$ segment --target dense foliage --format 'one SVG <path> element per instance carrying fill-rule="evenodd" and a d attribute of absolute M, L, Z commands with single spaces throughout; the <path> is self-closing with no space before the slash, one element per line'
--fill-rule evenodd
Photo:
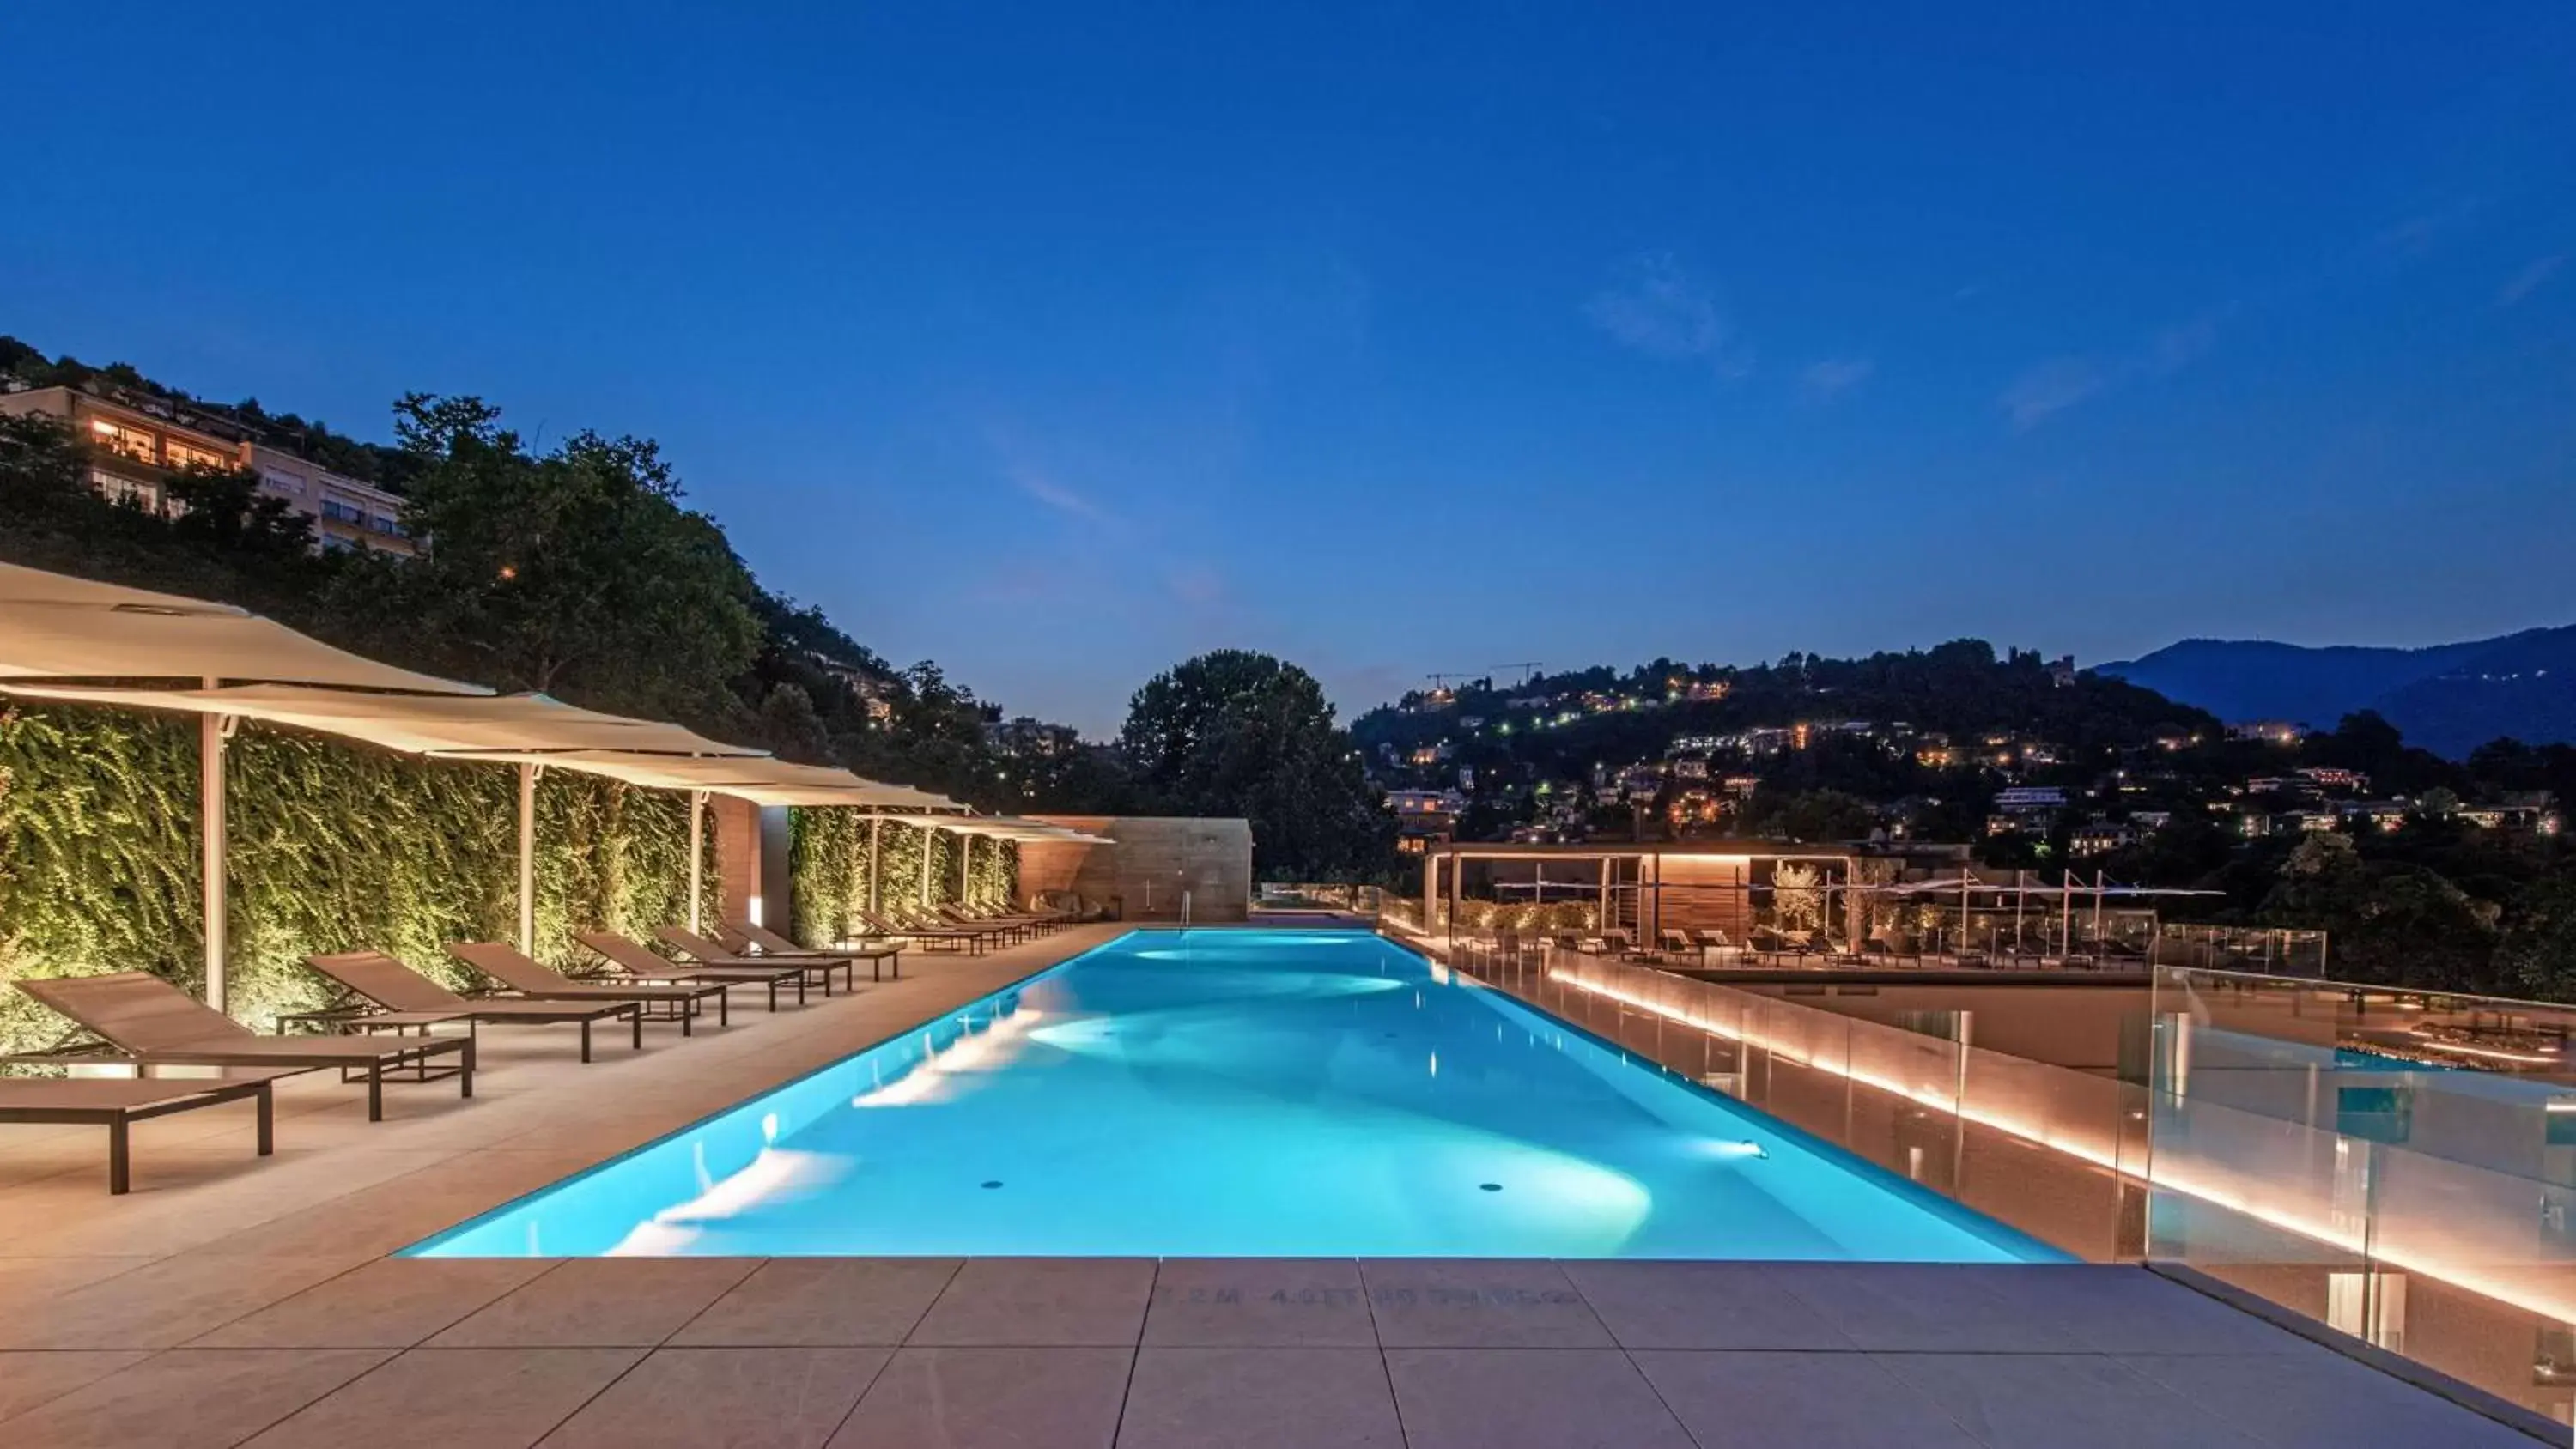
<path fill-rule="evenodd" d="M 1241 814 L 1252 822 L 1256 873 L 1319 881 L 1367 878 L 1384 870 L 1391 857 L 1394 824 L 1377 790 L 1368 783 L 1351 736 L 1335 724 L 1333 709 L 1310 674 L 1267 655 L 1228 649 L 1198 656 L 1148 682 L 1134 697 L 1120 742 L 1144 793 L 1164 813 L 1191 815 Z"/>
<path fill-rule="evenodd" d="M 275 1013 L 323 1004 L 323 987 L 301 964 L 305 954 L 372 947 L 454 982 L 445 942 L 514 938 L 517 912 L 516 781 L 510 766 L 427 761 L 247 726 L 230 741 L 227 778 L 230 996 L 234 1013 L 265 1028 Z M 0 978 L 141 968 L 201 988 L 195 721 L 80 707 L 0 709 Z M 537 791 L 536 915 L 539 955 L 560 963 L 573 959 L 572 931 L 599 927 L 637 933 L 686 917 L 686 798 L 569 772 L 546 772 Z M 28 1049 L 54 1037 L 62 1025 L 15 993 L 0 994 L 0 1050 Z M 715 902 L 716 861 L 704 861 L 707 903 Z"/>
<path fill-rule="evenodd" d="M 933 853 L 927 893 L 929 906 L 955 902 L 1009 904 L 1015 899 L 1017 847 L 1007 842 L 978 838 L 961 875 L 958 836 L 884 821 L 875 825 L 858 810 L 804 809 L 794 813 L 791 852 L 793 919 L 789 933 L 802 943 L 824 945 L 868 933 L 862 912 L 893 903 L 913 905 L 925 903 L 921 861 L 925 843 Z"/>

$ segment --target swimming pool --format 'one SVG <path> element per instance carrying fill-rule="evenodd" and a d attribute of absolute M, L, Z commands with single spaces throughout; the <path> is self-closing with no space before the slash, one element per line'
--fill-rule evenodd
<path fill-rule="evenodd" d="M 879 1045 L 406 1250 L 424 1256 L 761 1255 L 1478 1256 L 2053 1262 L 2054 1250 L 1601 1043 L 1375 936 L 1355 931 L 1200 930 L 1132 932 L 904 1037 Z"/>

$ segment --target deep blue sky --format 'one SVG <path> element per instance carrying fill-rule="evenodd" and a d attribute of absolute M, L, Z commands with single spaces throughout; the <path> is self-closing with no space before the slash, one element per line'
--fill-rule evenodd
<path fill-rule="evenodd" d="M 927 656 L 1006 706 L 1106 729 L 1147 673 L 1211 645 L 1265 647 L 1308 664 L 1353 711 L 1441 669 L 1860 651 L 1976 634 L 2101 661 L 2195 634 L 2420 644 L 2576 617 L 2576 9 L 2560 1 L 2459 5 L 998 5 L 926 3 L 794 7 L 446 5 L 399 19 L 368 5 L 10 5 L 0 18 L 14 132 L 0 174 L 0 332 L 385 437 L 387 401 L 406 388 L 482 393 L 549 438 L 582 426 L 655 435 L 767 584 L 816 604 L 897 663 Z"/>

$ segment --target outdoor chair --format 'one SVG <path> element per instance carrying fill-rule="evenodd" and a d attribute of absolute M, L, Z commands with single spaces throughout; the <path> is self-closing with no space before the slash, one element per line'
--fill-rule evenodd
<path fill-rule="evenodd" d="M 1664 928 L 1658 934 L 1658 943 L 1661 953 L 1677 958 L 1698 954 L 1687 933 L 1677 928 Z"/>
<path fill-rule="evenodd" d="M 159 978 L 141 971 L 89 976 L 19 980 L 17 988 L 83 1028 L 94 1040 L 53 1052 L 18 1055 L 8 1060 L 53 1065 L 131 1064 L 142 1077 L 162 1066 L 269 1068 L 284 1073 L 338 1067 L 345 1082 L 361 1071 L 367 1084 L 369 1121 L 382 1120 L 382 1088 L 386 1070 L 408 1071 L 420 1082 L 456 1076 L 461 1096 L 471 1098 L 475 1044 L 472 1037 L 412 1038 L 387 1043 L 362 1037 L 286 1037 L 261 1035 Z M 452 1065 L 435 1064 L 433 1058 L 456 1057 Z"/>
<path fill-rule="evenodd" d="M 1024 939 L 1032 939 L 1047 929 L 1049 924 L 1044 918 L 1014 913 L 977 912 L 953 903 L 939 907 L 939 915 L 957 924 L 972 927 L 990 927 Z"/>
<path fill-rule="evenodd" d="M 681 983 L 719 983 L 726 986 L 757 985 L 766 988 L 769 1011 L 776 1012 L 781 985 L 793 983 L 800 1007 L 806 1003 L 807 969 L 799 965 L 735 965 L 683 964 L 672 961 L 630 939 L 611 932 L 576 932 L 574 940 L 600 958 L 609 977 L 642 982 Z"/>
<path fill-rule="evenodd" d="M 802 947 L 782 936 L 754 923 L 735 922 L 714 926 L 715 938 L 739 956 L 773 957 L 826 956 L 836 959 L 865 960 L 871 964 L 872 981 L 882 980 L 881 969 L 900 979 L 901 949 L 900 945 L 861 944 L 824 952 Z"/>
<path fill-rule="evenodd" d="M 593 1061 L 593 1023 L 623 1018 L 629 1022 L 633 1049 L 643 1046 L 643 1002 L 634 999 L 584 1002 L 461 996 L 383 952 L 359 952 L 307 955 L 307 965 L 341 989 L 348 1002 L 335 1008 L 283 1017 L 280 1022 L 301 1021 L 364 1032 L 390 1029 L 396 1031 L 462 1020 L 471 1036 L 484 1024 L 578 1025 L 581 1062 Z"/>
<path fill-rule="evenodd" d="M 906 925 L 879 914 L 863 910 L 858 914 L 881 935 L 912 940 L 928 950 L 943 942 L 953 949 L 966 949 L 972 954 L 980 954 L 992 933 L 982 930 L 953 927 L 930 927 Z"/>
<path fill-rule="evenodd" d="M 256 1103 L 256 1155 L 273 1155 L 273 1081 L 307 1067 L 228 1072 L 219 1080 L 164 1080 L 84 1078 L 40 1079 L 0 1079 L 0 1123 L 103 1125 L 108 1129 L 109 1193 L 124 1195 L 130 1188 L 129 1145 L 131 1123 L 248 1098 Z"/>
<path fill-rule="evenodd" d="M 977 934 L 989 942 L 1011 942 L 1019 934 L 1016 927 L 990 922 L 959 920 L 930 907 L 910 904 L 889 907 L 894 919 L 912 929 L 935 930 L 954 930 Z"/>
<path fill-rule="evenodd" d="M 844 976 L 844 984 L 854 989 L 854 961 L 851 957 L 801 952 L 791 956 L 760 956 L 738 953 L 695 933 L 674 925 L 656 928 L 656 939 L 684 956 L 690 964 L 710 968 L 739 968 L 751 970 L 795 969 L 800 972 L 800 1005 L 803 1001 L 802 983 L 809 981 L 820 986 L 827 999 L 832 995 L 832 973 L 837 966 Z"/>
<path fill-rule="evenodd" d="M 676 1020 L 687 1037 L 706 1000 L 715 1001 L 720 1026 L 729 1025 L 728 994 L 732 982 L 654 981 L 629 980 L 616 983 L 576 980 L 551 970 L 504 942 L 448 943 L 447 954 L 520 998 L 531 1000 L 603 1003 L 635 1003 L 647 1009 L 662 1007 L 662 1019 Z"/>

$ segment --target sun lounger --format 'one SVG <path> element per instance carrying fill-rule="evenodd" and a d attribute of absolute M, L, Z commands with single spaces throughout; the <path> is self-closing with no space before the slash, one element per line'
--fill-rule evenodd
<path fill-rule="evenodd" d="M 845 984 L 854 988 L 854 957 L 801 952 L 791 955 L 755 955 L 735 952 L 720 944 L 679 927 L 665 926 L 656 929 L 656 939 L 684 955 L 688 964 L 709 967 L 738 967 L 758 970 L 791 968 L 804 973 L 800 980 L 818 983 L 828 999 L 831 995 L 834 968 L 841 970 Z"/>
<path fill-rule="evenodd" d="M 924 931 L 957 931 L 971 934 L 990 942 L 1008 942 L 1016 940 L 1019 933 L 1017 928 L 988 922 L 972 922 L 955 919 L 931 909 L 917 906 L 895 907 L 892 918 L 909 930 Z"/>
<path fill-rule="evenodd" d="M 1685 931 L 1675 928 L 1665 928 L 1658 933 L 1659 946 L 1663 953 L 1676 957 L 1690 956 L 1700 954 Z"/>
<path fill-rule="evenodd" d="M 972 915 L 951 903 L 936 908 L 936 918 L 951 924 L 970 929 L 988 929 L 999 933 L 1006 939 L 1025 939 L 1034 937 L 1045 924 L 1033 917 Z"/>
<path fill-rule="evenodd" d="M 161 1066 L 202 1066 L 310 1070 L 338 1067 L 345 1082 L 353 1071 L 365 1073 L 370 1121 L 382 1119 L 382 1084 L 387 1069 L 409 1070 L 422 1082 L 454 1074 L 460 1082 L 460 1095 L 471 1098 L 475 1043 L 471 1037 L 409 1038 L 389 1042 L 362 1038 L 262 1036 L 157 977 L 138 971 L 92 976 L 19 980 L 17 988 L 79 1025 L 96 1039 L 96 1045 L 53 1053 L 20 1055 L 12 1060 L 58 1064 L 128 1061 L 142 1074 Z M 432 1058 L 456 1056 L 453 1066 L 435 1067 Z"/>
<path fill-rule="evenodd" d="M 597 1021 L 624 1017 L 630 1024 L 633 1049 L 642 1048 L 643 1002 L 633 999 L 606 1001 L 558 1001 L 462 996 L 378 951 L 307 955 L 307 965 L 370 1009 L 302 1013 L 300 1018 L 356 1031 L 402 1030 L 416 1021 L 425 1026 L 433 1019 L 464 1021 L 470 1034 L 481 1024 L 578 1024 L 581 1062 L 593 1061 L 592 1028 Z"/>
<path fill-rule="evenodd" d="M 953 948 L 960 947 L 979 954 L 993 933 L 981 930 L 952 927 L 912 926 L 897 922 L 873 912 L 860 911 L 861 918 L 884 936 L 909 939 L 921 944 L 925 950 L 931 949 L 934 943 L 944 942 Z"/>
<path fill-rule="evenodd" d="M 737 922 L 715 926 L 716 939 L 739 956 L 778 956 L 791 958 L 806 955 L 869 961 L 872 969 L 872 981 L 880 980 L 879 969 L 884 968 L 900 979 L 900 945 L 866 943 L 827 952 L 801 947 L 784 937 L 757 924 Z"/>
<path fill-rule="evenodd" d="M 803 965 L 711 965 L 704 963 L 677 964 L 628 938 L 610 932 L 580 932 L 574 939 L 600 958 L 612 975 L 645 982 L 718 982 L 731 985 L 757 985 L 766 988 L 769 1011 L 777 1011 L 780 985 L 793 983 L 800 1007 L 806 1003 L 808 972 Z"/>
<path fill-rule="evenodd" d="M 110 1194 L 119 1196 L 129 1191 L 129 1129 L 133 1122 L 248 1098 L 256 1103 L 256 1151 L 259 1156 L 273 1155 L 273 1081 L 306 1068 L 228 1073 L 219 1080 L 126 1079 L 122 1078 L 0 1079 L 0 1123 L 102 1125 L 108 1128 Z"/>
<path fill-rule="evenodd" d="M 729 1024 L 728 1000 L 729 982 L 647 982 L 631 980 L 614 983 L 575 980 L 557 973 L 503 942 L 449 943 L 447 954 L 523 999 L 542 1001 L 640 1004 L 648 1009 L 659 1004 L 664 1010 L 664 1019 L 677 1020 L 685 1037 L 692 1034 L 693 1022 L 707 999 L 716 1002 L 720 1026 Z"/>

